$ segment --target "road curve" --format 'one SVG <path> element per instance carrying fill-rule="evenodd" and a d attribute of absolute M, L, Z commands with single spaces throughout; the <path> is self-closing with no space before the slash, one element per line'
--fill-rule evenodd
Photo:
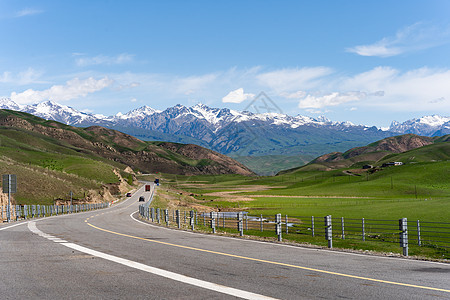
<path fill-rule="evenodd" d="M 0 284 L 0 299 L 84 299 L 99 298 L 122 299 L 230 299 L 234 298 L 255 299 L 338 299 L 450 299 L 450 264 L 426 262 L 397 258 L 380 257 L 290 246 L 180 231 L 157 226 L 136 220 L 139 195 L 151 195 L 141 188 L 125 201 L 108 209 L 96 211 L 0 225 L 0 264 L 2 272 Z"/>

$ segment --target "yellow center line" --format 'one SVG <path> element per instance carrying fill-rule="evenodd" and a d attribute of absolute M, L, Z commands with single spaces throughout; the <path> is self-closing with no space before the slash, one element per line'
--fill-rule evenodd
<path fill-rule="evenodd" d="M 339 276 L 363 280 L 382 283 L 401 286 L 417 288 L 430 290 L 439 291 L 450 293 L 450 290 L 446 289 L 436 288 L 411 284 L 390 281 L 359 276 L 335 272 L 301 266 L 278 262 L 248 257 L 232 254 L 220 252 L 176 244 L 149 239 L 117 232 L 101 228 L 87 222 L 86 223 L 90 226 L 101 231 L 117 235 L 146 241 L 170 246 L 186 249 L 202 252 L 224 256 L 265 263 L 269 264 L 282 266 L 305 270 Z"/>

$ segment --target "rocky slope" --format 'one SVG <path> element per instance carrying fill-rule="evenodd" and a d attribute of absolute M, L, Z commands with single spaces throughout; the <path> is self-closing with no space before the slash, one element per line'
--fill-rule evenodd
<path fill-rule="evenodd" d="M 203 174 L 213 175 L 218 174 L 230 174 L 253 175 L 253 172 L 238 162 L 223 155 L 196 145 L 181 145 L 170 143 L 165 143 L 161 146 L 154 143 L 144 142 L 136 138 L 111 129 L 96 126 L 92 126 L 84 129 L 70 126 L 53 121 L 46 121 L 40 118 L 20 112 L 1 110 L 0 117 L 0 127 L 7 127 L 17 130 L 23 130 L 39 134 L 60 141 L 69 148 L 78 150 L 77 152 L 100 157 L 129 166 L 136 170 L 144 172 L 159 172 L 190 175 Z"/>
<path fill-rule="evenodd" d="M 391 137 L 372 143 L 366 146 L 353 148 L 343 153 L 339 152 L 334 152 L 323 155 L 315 159 L 308 164 L 310 166 L 316 165 L 321 169 L 325 169 L 323 167 L 328 170 L 346 168 L 359 163 L 375 163 L 382 160 L 390 155 L 395 154 L 402 153 L 437 143 L 448 143 L 450 136 L 438 137 L 427 137 L 410 134 L 392 137 Z"/>

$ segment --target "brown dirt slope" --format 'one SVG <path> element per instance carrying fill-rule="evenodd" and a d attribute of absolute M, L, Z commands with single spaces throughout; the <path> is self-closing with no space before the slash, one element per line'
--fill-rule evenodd
<path fill-rule="evenodd" d="M 186 145 L 171 143 L 165 143 L 145 142 L 118 131 L 97 126 L 85 128 L 77 128 L 53 121 L 48 121 L 26 113 L 4 110 L 0 110 L 0 127 L 24 130 L 40 134 L 57 140 L 66 147 L 74 149 L 81 154 L 95 155 L 104 158 L 127 165 L 136 170 L 147 173 L 153 173 L 157 172 L 188 175 L 195 175 L 206 174 L 210 175 L 227 174 L 254 175 L 252 171 L 233 159 L 196 145 Z"/>
<path fill-rule="evenodd" d="M 379 161 L 384 157 L 390 154 L 404 152 L 428 145 L 432 144 L 439 138 L 433 137 L 427 137 L 410 134 L 392 137 L 391 137 L 375 142 L 366 146 L 353 148 L 345 152 L 346 153 L 335 152 L 323 155 L 314 160 L 309 164 L 317 164 L 324 165 L 332 169 L 336 169 L 348 167 L 356 163 L 361 162 Z"/>

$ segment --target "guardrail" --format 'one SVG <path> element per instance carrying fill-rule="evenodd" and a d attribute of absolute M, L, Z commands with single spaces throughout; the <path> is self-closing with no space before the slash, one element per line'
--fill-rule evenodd
<path fill-rule="evenodd" d="M 310 216 L 290 216 L 278 214 L 273 216 L 261 215 L 252 216 L 245 212 L 207 212 L 172 210 L 149 207 L 149 203 L 147 206 L 141 205 L 139 209 L 141 217 L 149 221 L 163 225 L 194 230 L 199 225 L 210 228 L 214 234 L 218 228 L 236 230 L 241 236 L 247 231 L 274 232 L 280 242 L 283 235 L 305 235 L 313 237 L 324 237 L 328 242 L 328 247 L 333 248 L 333 240 L 339 239 L 343 240 L 347 239 L 363 241 L 374 241 L 390 243 L 398 243 L 403 249 L 403 255 L 408 256 L 408 244 L 415 244 L 419 246 L 428 246 L 450 249 L 450 223 L 439 222 L 409 221 L 405 218 L 394 220 L 367 219 L 335 218 L 331 216 L 318 217 Z"/>
<path fill-rule="evenodd" d="M 109 201 L 104 203 L 83 204 L 77 205 L 22 205 L 10 205 L 0 206 L 1 216 L 2 220 L 6 221 L 11 220 L 27 219 L 43 217 L 54 216 L 81 212 L 95 210 L 110 207 Z"/>

